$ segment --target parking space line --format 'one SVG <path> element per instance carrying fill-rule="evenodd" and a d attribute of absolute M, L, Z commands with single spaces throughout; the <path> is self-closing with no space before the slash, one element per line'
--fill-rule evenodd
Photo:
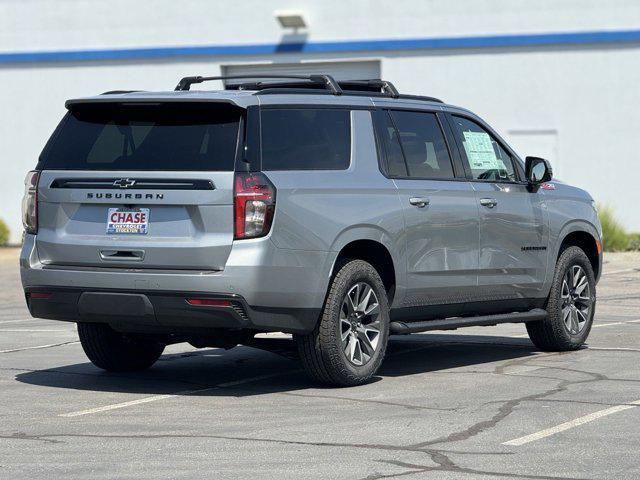
<path fill-rule="evenodd" d="M 592 328 L 597 328 L 609 326 L 620 325 L 634 323 L 640 323 L 640 319 L 634 319 L 636 320 L 625 321 L 615 322 L 603 323 L 599 323 L 592 326 Z"/>
<path fill-rule="evenodd" d="M 623 405 L 619 405 L 598 411 L 592 413 L 558 425 L 557 426 L 546 429 L 502 443 L 502 445 L 511 446 L 519 446 L 551 436 L 556 434 L 596 420 L 603 417 L 640 406 L 640 399 Z"/>
<path fill-rule="evenodd" d="M 602 323 L 594 324 L 593 323 L 592 328 L 598 328 L 618 325 L 629 324 L 640 323 L 640 319 L 634 319 L 634 320 L 615 322 Z M 525 334 L 511 335 L 510 334 L 509 338 L 526 338 L 529 336 L 526 332 Z"/>
<path fill-rule="evenodd" d="M 17 348 L 16 349 L 0 350 L 0 354 L 17 352 L 21 351 L 41 349 L 49 348 L 54 347 L 75 344 L 80 342 L 78 341 L 69 341 L 67 342 L 63 342 L 59 343 L 42 345 L 29 347 Z"/>
<path fill-rule="evenodd" d="M 131 406 L 153 402 L 181 396 L 195 394 L 213 390 L 231 387 L 249 383 L 261 380 L 300 372 L 302 370 L 290 370 L 288 371 L 261 375 L 244 379 L 222 383 L 211 387 L 178 392 L 171 394 L 164 394 L 151 396 L 129 401 L 83 410 L 60 414 L 57 416 L 62 417 L 70 418 L 124 408 Z"/>
<path fill-rule="evenodd" d="M 620 351 L 627 352 L 625 351 L 632 352 L 640 352 L 640 349 L 635 348 L 621 347 L 593 347 L 589 346 L 588 348 L 589 350 L 606 351 Z"/>
<path fill-rule="evenodd" d="M 49 332 L 51 333 L 56 332 L 65 332 L 67 331 L 75 333 L 75 330 L 62 328 L 57 329 L 0 329 L 0 333 L 20 333 Z"/>
<path fill-rule="evenodd" d="M 191 391 L 186 391 L 173 394 L 156 395 L 135 400 L 113 404 L 100 407 L 67 413 L 57 415 L 61 417 L 74 417 L 123 408 L 130 406 L 142 404 L 175 397 L 179 395 L 184 395 L 196 392 L 202 390 L 193 390 Z"/>
<path fill-rule="evenodd" d="M 623 273 L 637 272 L 640 271 L 640 269 L 636 268 L 627 268 L 629 269 L 624 269 L 613 271 L 607 272 L 603 272 L 602 274 L 603 276 L 608 275 L 613 275 Z"/>
<path fill-rule="evenodd" d="M 262 375 L 223 383 L 210 387 L 167 394 L 156 395 L 134 400 L 83 410 L 60 414 L 59 417 L 70 418 L 119 409 L 137 405 L 149 403 L 185 395 L 195 394 L 213 390 L 227 388 L 279 376 L 302 372 L 301 369 Z M 404 350 L 387 355 L 392 356 L 400 354 L 408 353 L 428 348 L 428 346 L 422 346 L 417 348 Z"/>
<path fill-rule="evenodd" d="M 20 319 L 8 320 L 0 321 L 0 324 L 14 323 L 21 322 L 27 322 L 39 320 L 43 320 L 41 319 L 31 318 L 28 318 L 24 319 Z"/>

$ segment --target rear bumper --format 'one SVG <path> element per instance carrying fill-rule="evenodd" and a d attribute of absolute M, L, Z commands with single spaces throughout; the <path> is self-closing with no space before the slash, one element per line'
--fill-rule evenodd
<path fill-rule="evenodd" d="M 224 271 L 165 271 L 119 268 L 96 268 L 44 265 L 38 260 L 36 236 L 26 235 L 20 259 L 22 284 L 26 292 L 52 292 L 50 299 L 28 297 L 30 311 L 34 317 L 73 321 L 98 321 L 118 325 L 121 329 L 129 327 L 163 327 L 178 333 L 189 329 L 216 328 L 232 328 L 299 333 L 310 332 L 315 328 L 324 298 L 335 254 L 326 252 L 294 251 L 279 249 L 267 238 L 235 242 Z M 245 317 L 232 308 L 205 307 L 189 305 L 185 300 L 190 297 L 201 297 L 230 299 L 245 310 Z M 80 301 L 85 293 L 101 293 L 105 296 L 87 295 L 95 299 L 96 305 L 85 311 Z M 136 314 L 114 313 L 116 304 L 126 301 Z M 139 305 L 146 305 L 154 313 L 144 312 Z M 136 299 L 122 295 L 140 295 Z"/>
<path fill-rule="evenodd" d="M 319 309 L 279 309 L 275 311 L 251 308 L 241 296 L 229 294 L 215 294 L 198 292 L 132 291 L 41 286 L 25 288 L 26 301 L 31 315 L 37 318 L 77 322 L 107 323 L 116 330 L 126 332 L 170 333 L 175 334 L 204 333 L 209 330 L 224 329 L 262 331 L 285 331 L 291 333 L 305 333 L 313 329 L 319 314 Z M 214 299 L 221 305 L 190 305 L 188 298 Z"/>

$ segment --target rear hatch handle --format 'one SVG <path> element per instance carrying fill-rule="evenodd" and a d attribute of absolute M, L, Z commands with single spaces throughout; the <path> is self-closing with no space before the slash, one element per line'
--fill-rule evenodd
<path fill-rule="evenodd" d="M 104 261 L 143 261 L 145 253 L 144 250 L 100 250 L 100 258 Z"/>

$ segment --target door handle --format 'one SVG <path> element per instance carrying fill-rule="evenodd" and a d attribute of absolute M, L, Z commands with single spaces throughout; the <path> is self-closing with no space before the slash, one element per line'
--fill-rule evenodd
<path fill-rule="evenodd" d="M 481 198 L 480 200 L 480 204 L 488 208 L 493 208 L 498 204 L 497 200 L 496 200 L 492 198 Z"/>
<path fill-rule="evenodd" d="M 422 208 L 428 205 L 429 205 L 430 201 L 428 198 L 424 197 L 410 197 L 409 199 L 409 203 L 419 208 Z"/>

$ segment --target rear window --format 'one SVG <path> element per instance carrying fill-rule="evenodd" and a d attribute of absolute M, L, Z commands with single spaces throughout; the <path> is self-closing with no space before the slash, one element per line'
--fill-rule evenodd
<path fill-rule="evenodd" d="M 297 109 L 293 108 L 279 109 L 263 109 L 261 113 L 262 170 L 342 170 L 349 168 L 351 139 L 350 126 L 350 111 L 337 109 Z"/>
<path fill-rule="evenodd" d="M 39 168 L 46 169 L 90 170 L 140 170 L 233 171 L 241 114 L 242 110 L 231 106 L 208 103 L 198 104 L 105 104 L 78 105 L 67 114 L 40 158 Z"/>

